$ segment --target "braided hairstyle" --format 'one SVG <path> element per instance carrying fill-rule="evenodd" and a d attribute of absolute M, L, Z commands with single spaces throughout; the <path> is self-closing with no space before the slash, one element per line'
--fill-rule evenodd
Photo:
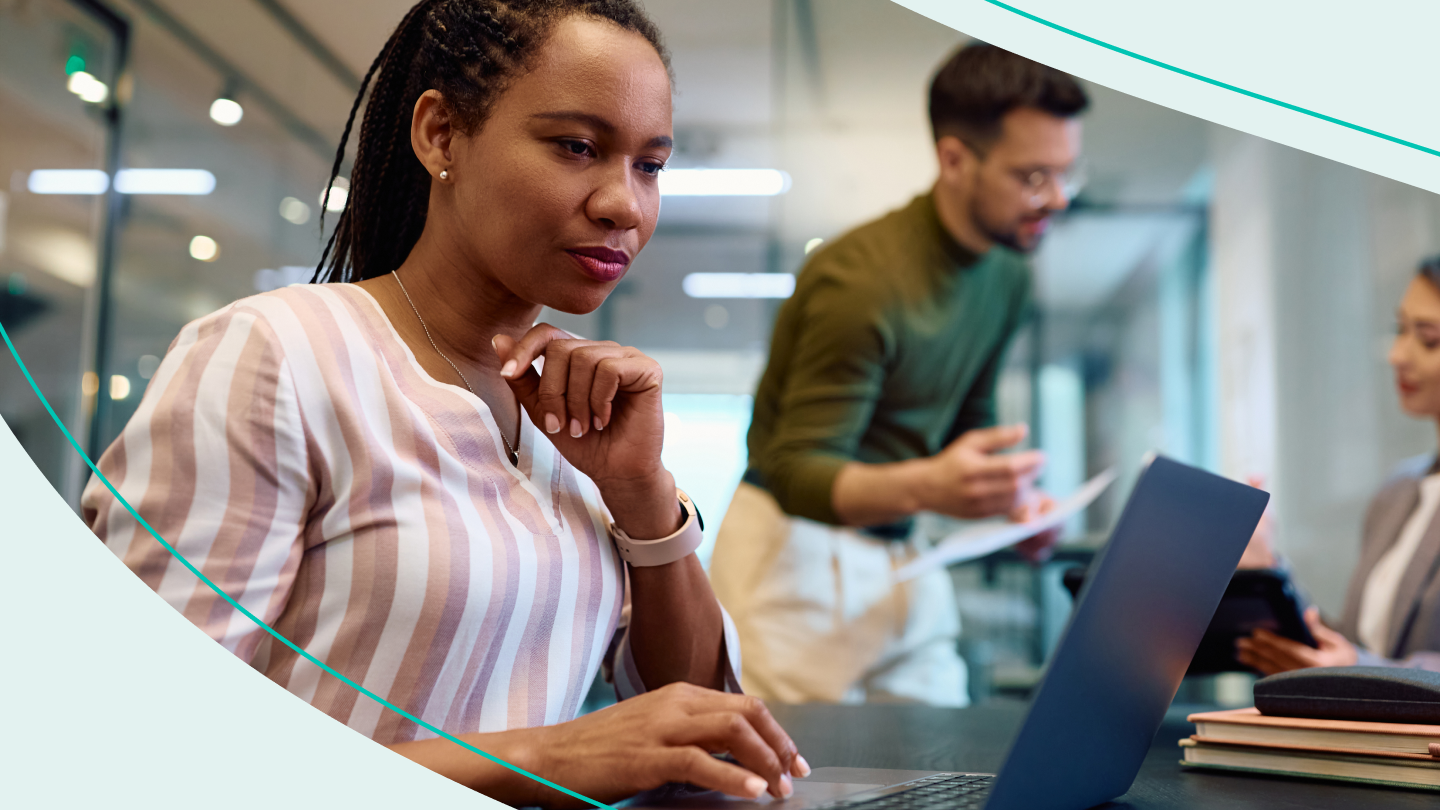
<path fill-rule="evenodd" d="M 544 42 L 556 23 L 575 14 L 610 21 L 649 40 L 669 70 L 669 59 L 657 29 L 634 0 L 421 0 L 406 14 L 365 75 L 341 137 L 321 211 L 321 234 L 330 191 L 339 173 L 356 116 L 369 89 L 346 203 L 313 276 L 315 282 L 352 282 L 381 276 L 401 265 L 419 239 L 426 221 L 431 177 L 412 150 L 410 131 L 414 106 L 425 90 L 438 89 L 457 129 L 471 135 L 482 125 L 497 99 Z"/>

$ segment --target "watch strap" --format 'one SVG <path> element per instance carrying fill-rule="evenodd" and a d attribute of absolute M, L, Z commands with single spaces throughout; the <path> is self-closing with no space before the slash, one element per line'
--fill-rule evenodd
<path fill-rule="evenodd" d="M 704 538 L 698 508 L 685 492 L 678 489 L 677 495 L 685 517 L 683 525 L 674 533 L 661 539 L 651 540 L 635 540 L 612 522 L 609 527 L 610 534 L 621 557 L 634 567 L 648 567 L 666 565 L 692 554 L 701 544 Z"/>

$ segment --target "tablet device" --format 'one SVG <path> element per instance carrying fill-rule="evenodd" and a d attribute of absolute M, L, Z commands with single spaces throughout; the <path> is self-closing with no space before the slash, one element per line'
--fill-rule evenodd
<path fill-rule="evenodd" d="M 1234 573 L 1190 664 L 1187 675 L 1200 675 L 1224 672 L 1256 672 L 1251 668 L 1238 662 L 1235 657 L 1235 640 L 1261 628 L 1312 647 L 1318 647 L 1302 616 L 1304 607 L 1288 577 L 1284 572 L 1268 569 L 1244 569 Z M 1065 572 L 1062 582 L 1075 597 L 1084 581 L 1085 570 L 1077 568 Z"/>

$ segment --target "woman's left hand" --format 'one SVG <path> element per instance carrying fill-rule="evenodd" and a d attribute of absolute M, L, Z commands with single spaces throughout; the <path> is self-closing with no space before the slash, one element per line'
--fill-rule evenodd
<path fill-rule="evenodd" d="M 1354 665 L 1358 659 L 1356 648 L 1341 634 L 1322 623 L 1318 609 L 1313 606 L 1305 610 L 1304 619 L 1319 647 L 1314 648 L 1263 629 L 1256 630 L 1251 636 L 1238 639 L 1236 644 L 1237 660 L 1267 675 L 1304 668 Z"/>
<path fill-rule="evenodd" d="M 660 462 L 664 424 L 661 395 L 662 372 L 658 363 L 634 348 L 610 342 L 581 340 L 560 329 L 544 323 L 534 326 L 518 341 L 498 334 L 492 342 L 502 364 L 501 373 L 532 421 L 546 433 L 557 449 L 572 465 L 595 481 L 620 526 L 637 538 L 665 537 L 678 527 L 674 480 Z M 537 357 L 544 357 L 543 372 L 537 373 L 531 364 Z"/>

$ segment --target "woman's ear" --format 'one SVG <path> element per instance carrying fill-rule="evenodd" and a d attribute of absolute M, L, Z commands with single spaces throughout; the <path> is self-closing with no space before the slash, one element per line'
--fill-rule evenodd
<path fill-rule="evenodd" d="M 441 93 L 434 89 L 428 89 L 420 96 L 414 107 L 411 128 L 411 141 L 416 156 L 433 177 L 438 177 L 443 170 L 449 169 L 452 163 L 451 143 L 453 132 L 450 111 Z"/>

